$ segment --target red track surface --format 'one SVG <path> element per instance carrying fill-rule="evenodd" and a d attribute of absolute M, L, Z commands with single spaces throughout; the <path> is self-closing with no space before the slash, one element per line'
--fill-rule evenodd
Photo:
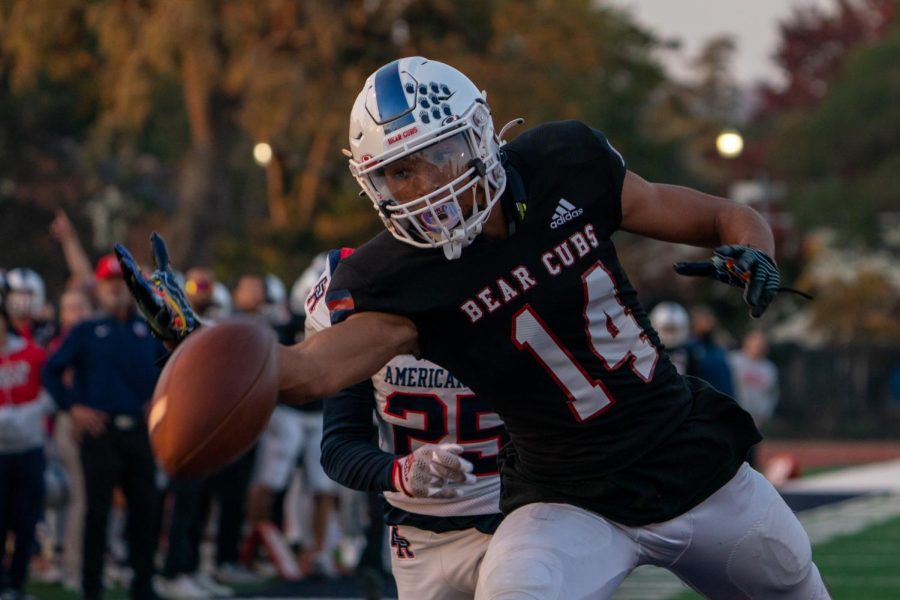
<path fill-rule="evenodd" d="M 774 456 L 781 454 L 789 454 L 797 459 L 801 469 L 824 466 L 854 465 L 896 459 L 900 458 L 900 441 L 834 441 L 812 440 L 766 440 L 761 443 L 758 449 L 758 463 L 765 464 Z"/>

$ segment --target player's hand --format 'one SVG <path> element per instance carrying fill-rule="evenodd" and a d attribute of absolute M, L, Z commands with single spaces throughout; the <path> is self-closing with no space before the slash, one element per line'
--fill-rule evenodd
<path fill-rule="evenodd" d="M 85 433 L 93 437 L 97 437 L 103 434 L 106 429 L 106 423 L 108 419 L 108 415 L 103 412 L 81 404 L 73 404 L 69 411 L 73 426 L 73 434 L 76 441 L 80 441 L 82 437 Z"/>
<path fill-rule="evenodd" d="M 61 209 L 57 209 L 55 218 L 50 225 L 50 233 L 56 240 L 63 244 L 78 237 L 75 231 L 65 212 Z"/>
<path fill-rule="evenodd" d="M 129 251 L 122 244 L 116 244 L 115 251 L 123 272 L 124 279 L 138 308 L 145 318 L 156 336 L 165 342 L 176 345 L 199 326 L 199 322 L 175 277 L 170 267 L 167 247 L 162 237 L 154 231 L 151 236 L 151 246 L 156 269 L 147 279 Z"/>
<path fill-rule="evenodd" d="M 393 468 L 393 481 L 395 489 L 411 497 L 424 498 L 452 498 L 462 495 L 462 489 L 455 484 L 473 483 L 477 480 L 472 473 L 473 465 L 459 455 L 464 451 L 460 445 L 446 444 L 437 445 L 427 444 L 418 448 L 412 453 L 395 460 Z"/>
<path fill-rule="evenodd" d="M 744 289 L 744 299 L 750 308 L 750 315 L 754 318 L 758 318 L 764 313 L 780 289 L 780 275 L 773 259 L 760 250 L 748 246 L 738 245 L 728 245 L 715 248 L 713 257 L 708 261 L 675 263 L 674 268 L 677 273 L 687 276 L 709 277 L 740 288 Z"/>

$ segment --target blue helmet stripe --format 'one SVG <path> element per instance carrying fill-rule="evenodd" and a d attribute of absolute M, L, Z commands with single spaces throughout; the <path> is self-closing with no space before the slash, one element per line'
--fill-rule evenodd
<path fill-rule="evenodd" d="M 384 132 L 388 133 L 414 122 L 414 116 L 412 110 L 407 101 L 400 77 L 398 60 L 382 67 L 375 73 L 375 94 L 379 114 L 378 119 L 379 124 L 385 124 Z"/>

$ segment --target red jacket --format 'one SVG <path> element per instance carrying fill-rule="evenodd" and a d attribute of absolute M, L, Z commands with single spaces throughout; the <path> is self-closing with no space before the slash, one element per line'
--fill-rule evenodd
<path fill-rule="evenodd" d="M 44 432 L 43 416 L 51 409 L 49 399 L 42 389 L 40 378 L 42 368 L 47 359 L 47 353 L 34 343 L 15 336 L 10 336 L 4 348 L 0 348 L 0 453 L 21 451 L 42 445 Z"/>

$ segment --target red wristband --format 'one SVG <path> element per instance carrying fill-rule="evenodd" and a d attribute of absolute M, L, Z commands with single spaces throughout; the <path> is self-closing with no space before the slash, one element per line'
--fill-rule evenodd
<path fill-rule="evenodd" d="M 394 460 L 392 467 L 392 480 L 395 490 L 403 493 L 409 497 L 414 497 L 406 487 L 403 474 L 403 466 L 400 458 Z"/>

